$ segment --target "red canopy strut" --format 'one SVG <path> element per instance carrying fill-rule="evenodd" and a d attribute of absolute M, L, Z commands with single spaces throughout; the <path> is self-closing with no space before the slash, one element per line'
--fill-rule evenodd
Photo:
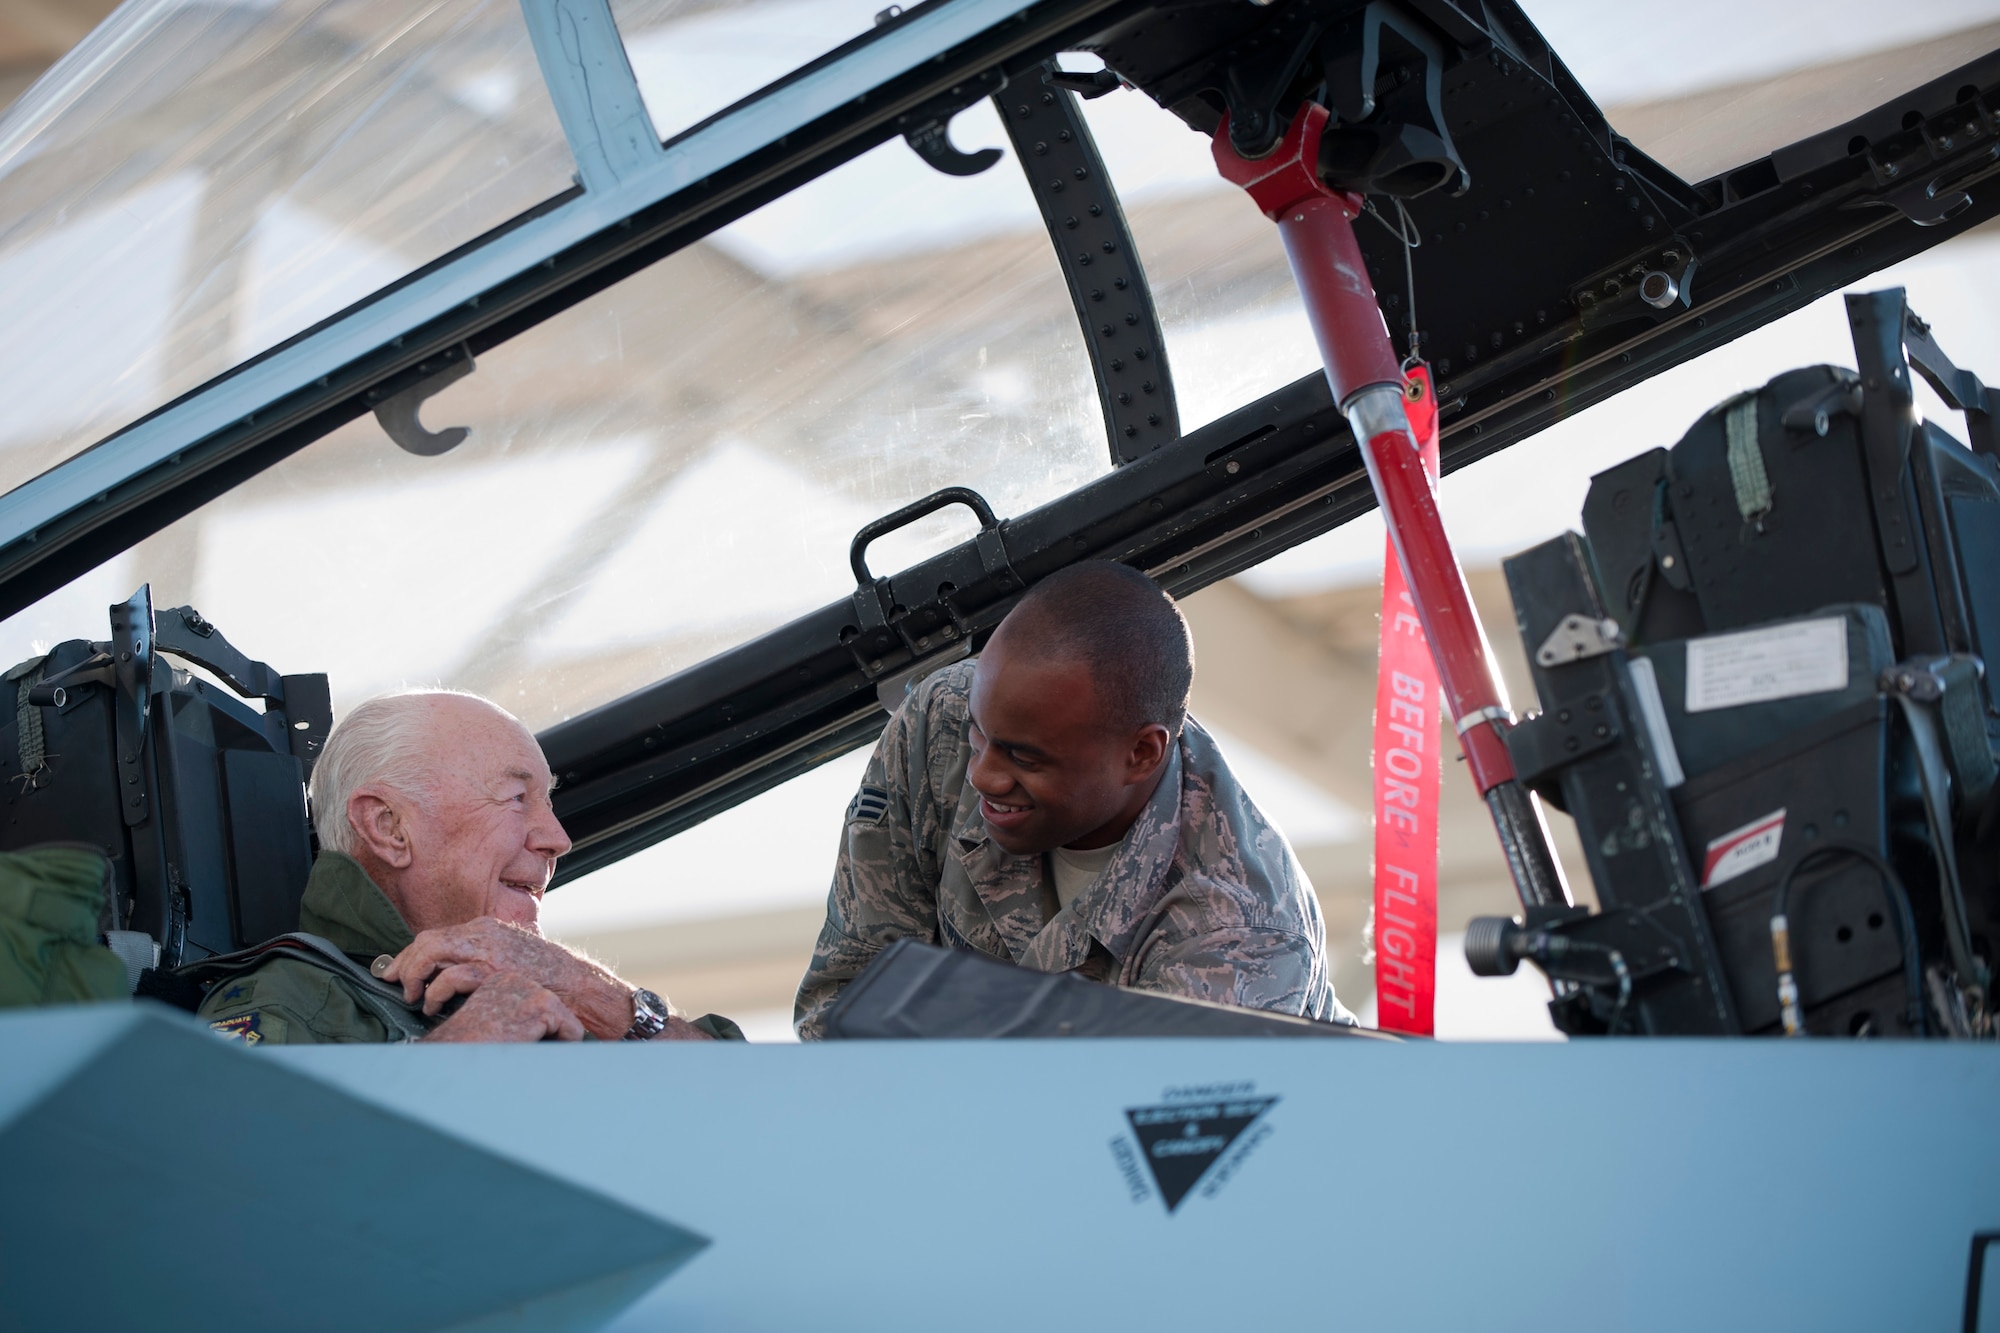
<path fill-rule="evenodd" d="M 1230 144 L 1226 116 L 1212 143 L 1222 177 L 1245 189 L 1278 228 L 1319 346 L 1333 395 L 1360 445 L 1374 490 L 1435 660 L 1443 692 L 1476 784 L 1489 807 L 1524 905 L 1565 905 L 1569 900 L 1537 805 L 1516 778 L 1503 734 L 1513 719 L 1492 663 L 1490 649 L 1442 523 L 1404 408 L 1404 379 L 1351 225 L 1364 206 L 1362 197 L 1331 188 L 1317 174 L 1320 138 L 1329 116 L 1325 107 L 1307 102 L 1275 149 L 1262 159 L 1245 159 Z"/>

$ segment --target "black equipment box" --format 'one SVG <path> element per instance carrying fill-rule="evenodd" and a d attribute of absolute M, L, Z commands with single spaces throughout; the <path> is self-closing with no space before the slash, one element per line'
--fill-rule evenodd
<path fill-rule="evenodd" d="M 166 611 L 156 624 L 147 587 L 112 609 L 109 642 L 68 641 L 4 674 L 10 707 L 0 712 L 0 779 L 4 779 L 6 816 L 0 850 L 62 841 L 99 847 L 111 860 L 111 899 L 101 927 L 135 975 L 142 964 L 163 973 L 182 964 L 237 950 L 298 928 L 298 906 L 314 855 L 303 784 L 333 721 L 326 676 L 282 675 L 242 654 L 190 607 Z M 167 655 L 198 665 L 229 688 L 172 665 Z M 152 956 L 135 965 L 128 946 L 143 936 Z"/>
<path fill-rule="evenodd" d="M 1790 372 L 1709 412 L 1670 450 L 1655 449 L 1595 477 L 1583 509 L 1584 538 L 1571 533 L 1505 562 L 1542 710 L 1513 729 L 1508 744 L 1524 781 L 1575 819 L 1601 909 L 1532 909 L 1519 922 L 1475 922 L 1466 947 L 1475 970 L 1497 974 L 1531 958 L 1559 983 L 1553 1015 L 1568 1032 L 1991 1035 L 1989 962 L 2000 928 L 1995 762 L 2000 715 L 1984 664 L 2000 643 L 2000 447 L 1989 390 L 1950 363 L 1896 290 L 1847 298 L 1860 373 L 1821 366 Z M 1914 413 L 1913 370 L 1965 415 L 1975 452 Z"/>

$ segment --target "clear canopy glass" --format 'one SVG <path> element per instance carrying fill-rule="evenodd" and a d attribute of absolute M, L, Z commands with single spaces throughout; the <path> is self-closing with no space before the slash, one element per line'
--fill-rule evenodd
<path fill-rule="evenodd" d="M 1184 432 L 1193 430 L 1320 368 L 1319 354 L 1277 233 L 1241 189 L 1226 185 L 1216 173 L 1210 141 L 1134 89 L 1124 88 L 1083 103 L 1085 116 L 1123 201 L 1160 317 Z M 1067 61 L 1082 67 L 1097 62 Z"/>
<path fill-rule="evenodd" d="M 570 187 L 572 162 L 541 80 L 517 0 L 133 0 L 70 54 L 0 120 L 0 364 L 6 366 L 9 410 L 0 416 L 0 490 L 8 489 L 141 416 Z"/>
<path fill-rule="evenodd" d="M 1686 180 L 1705 180 L 1859 116 L 2000 46 L 2000 9 L 1990 0 L 1817 0 L 1809 7 L 1783 0 L 1689 0 L 1621 6 L 1614 19 L 1601 0 L 1521 0 L 1522 8 L 1621 133 Z"/>
<path fill-rule="evenodd" d="M 670 139 L 809 62 L 873 28 L 875 15 L 887 8 L 880 0 L 612 0 L 612 10 L 649 114 L 661 139 Z"/>
<path fill-rule="evenodd" d="M 977 488 L 1003 516 L 1035 507 L 1108 470 L 1108 448 L 1074 313 L 1044 235 L 966 237 L 949 228 L 883 238 L 866 224 L 876 204 L 919 217 L 963 212 L 967 196 L 1028 195 L 1012 163 L 971 181 L 937 174 L 897 140 L 481 356 L 475 372 L 425 403 L 427 425 L 470 425 L 471 440 L 438 459 L 400 452 L 370 417 L 346 427 L 203 508 L 66 592 L 0 626 L 0 657 L 17 661 L 32 640 L 104 636 L 104 605 L 150 579 L 159 607 L 190 601 L 244 649 L 286 670 L 328 670 L 338 709 L 398 684 L 444 684 L 494 696 L 538 728 L 614 698 L 852 592 L 847 543 L 869 521 L 947 484 Z M 889 573 L 971 534 L 971 515 L 951 509 L 872 546 L 871 566 Z M 868 244 L 829 245 L 835 234 L 868 238 Z"/>

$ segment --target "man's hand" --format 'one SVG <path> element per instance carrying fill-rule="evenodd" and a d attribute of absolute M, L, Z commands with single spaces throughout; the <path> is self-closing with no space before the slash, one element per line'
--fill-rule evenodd
<path fill-rule="evenodd" d="M 515 973 L 501 973 L 485 980 L 454 1015 L 431 1032 L 424 1040 L 442 1042 L 536 1042 L 552 1036 L 566 1041 L 582 1041 L 585 1026 L 553 993 L 526 977 Z"/>
<path fill-rule="evenodd" d="M 454 995 L 472 994 L 465 1008 L 444 1026 L 457 1022 L 486 992 L 486 988 L 511 974 L 552 995 L 566 1012 L 601 1040 L 621 1040 L 634 1022 L 633 988 L 602 967 L 552 941 L 487 916 L 463 924 L 425 930 L 387 966 L 382 979 L 402 985 L 406 999 L 413 1003 L 422 995 L 425 1013 L 436 1014 Z"/>

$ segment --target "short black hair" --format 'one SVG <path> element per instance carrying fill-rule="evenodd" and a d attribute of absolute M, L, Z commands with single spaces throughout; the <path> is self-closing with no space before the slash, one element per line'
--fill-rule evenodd
<path fill-rule="evenodd" d="M 1005 620 L 1010 639 L 1037 655 L 1080 661 L 1088 668 L 1107 709 L 1106 725 L 1122 732 L 1157 723 L 1177 737 L 1184 719 L 1194 672 L 1193 641 L 1187 622 L 1172 597 L 1146 574 L 1116 561 L 1092 560 L 1067 567 L 1035 583 Z"/>

